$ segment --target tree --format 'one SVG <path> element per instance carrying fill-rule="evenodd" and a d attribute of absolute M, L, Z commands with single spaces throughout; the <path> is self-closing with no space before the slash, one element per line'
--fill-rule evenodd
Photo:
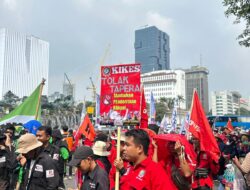
<path fill-rule="evenodd" d="M 240 108 L 240 112 L 239 113 L 239 109 L 237 109 L 235 114 L 237 115 L 250 116 L 250 111 L 248 111 L 248 110 L 244 108 Z"/>
<path fill-rule="evenodd" d="M 185 100 L 183 96 L 182 95 L 178 95 L 176 100 L 179 107 L 179 111 L 180 109 L 180 104 L 185 102 Z"/>
<path fill-rule="evenodd" d="M 250 47 L 250 1 L 248 0 L 223 0 L 223 5 L 228 8 L 227 9 L 225 12 L 225 14 L 228 18 L 231 14 L 232 15 L 236 16 L 234 23 L 237 24 L 243 21 L 246 22 L 246 26 L 242 33 L 242 34 L 239 35 L 237 39 L 239 40 L 239 44 L 246 47 Z"/>
<path fill-rule="evenodd" d="M 167 110 L 172 110 L 174 106 L 175 99 L 173 98 L 169 98 L 161 97 L 160 99 L 160 103 L 162 103 L 166 106 L 166 110 L 169 109 Z"/>
<path fill-rule="evenodd" d="M 167 106 L 166 103 L 159 101 L 161 102 L 157 102 L 155 103 L 156 113 L 156 121 L 159 121 L 159 123 L 162 119 L 167 110 Z"/>
<path fill-rule="evenodd" d="M 9 91 L 3 96 L 3 100 L 4 102 L 13 106 L 15 106 L 19 100 L 20 100 L 18 96 L 16 96 L 13 92 Z"/>
<path fill-rule="evenodd" d="M 167 98 L 167 106 L 169 110 L 172 110 L 174 107 L 175 102 L 175 98 Z"/>

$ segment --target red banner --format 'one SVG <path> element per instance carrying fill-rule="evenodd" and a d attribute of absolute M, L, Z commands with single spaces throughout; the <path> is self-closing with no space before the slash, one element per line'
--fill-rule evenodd
<path fill-rule="evenodd" d="M 141 64 L 120 64 L 122 65 L 102 66 L 101 69 L 101 91 L 100 112 L 101 116 L 105 117 L 106 116 L 110 116 L 110 118 L 117 117 L 123 118 L 134 119 L 133 117 L 137 117 L 140 113 L 140 80 Z"/>

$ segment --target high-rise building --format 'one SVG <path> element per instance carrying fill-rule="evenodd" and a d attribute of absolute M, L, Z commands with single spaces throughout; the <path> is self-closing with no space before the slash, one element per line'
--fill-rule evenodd
<path fill-rule="evenodd" d="M 43 94 L 48 96 L 48 82 L 49 60 L 49 43 L 45 41 L 33 36 L 29 36 L 12 31 L 5 28 L 1 28 L 0 31 L 0 100 L 3 96 L 9 90 L 18 96 L 21 97 L 30 95 L 35 88 L 41 83 L 43 77 L 47 80 L 43 89 Z"/>
<path fill-rule="evenodd" d="M 141 83 L 142 81 L 144 87 L 145 97 L 147 103 L 150 103 L 150 96 L 153 91 L 153 95 L 156 101 L 159 101 L 161 97 L 174 99 L 178 99 L 178 97 L 182 97 L 183 101 L 180 101 L 180 103 L 179 107 L 182 109 L 186 109 L 186 105 L 184 100 L 186 99 L 185 94 L 186 96 L 185 89 L 185 72 L 181 70 L 163 70 L 159 71 L 154 71 L 142 74 L 141 77 Z"/>
<path fill-rule="evenodd" d="M 185 70 L 186 84 L 186 103 L 187 109 L 190 109 L 191 107 L 193 94 L 193 90 L 196 89 L 205 112 L 208 113 L 209 111 L 209 104 L 208 99 L 209 95 L 208 90 L 208 73 L 209 73 L 207 68 L 198 66 L 194 66 L 190 68 L 192 69 L 187 69 Z"/>
<path fill-rule="evenodd" d="M 64 83 L 63 84 L 63 94 L 65 97 L 70 96 L 74 99 L 75 95 L 75 85 L 74 84 Z"/>
<path fill-rule="evenodd" d="M 216 91 L 212 92 L 211 98 L 212 102 L 212 114 L 215 115 L 216 115 L 235 114 L 237 114 L 236 113 L 240 106 L 240 102 L 241 96 L 238 92 L 225 90 L 226 91 Z"/>
<path fill-rule="evenodd" d="M 152 27 L 148 27 L 141 29 L 135 31 L 135 41 L 134 45 L 135 51 L 135 62 L 141 63 L 142 67 L 142 73 L 150 72 L 156 70 L 166 70 L 170 69 L 170 54 L 169 39 L 169 35 L 166 33 L 160 30 L 154 26 L 150 26 Z"/>

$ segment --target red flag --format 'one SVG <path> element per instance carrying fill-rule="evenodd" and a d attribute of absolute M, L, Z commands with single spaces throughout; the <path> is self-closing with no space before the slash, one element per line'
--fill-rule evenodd
<path fill-rule="evenodd" d="M 144 92 L 144 88 L 142 86 L 141 91 L 141 117 L 140 124 L 140 128 L 148 128 L 148 117 L 146 103 Z"/>
<path fill-rule="evenodd" d="M 167 144 L 170 142 L 175 142 L 179 141 L 181 144 L 181 145 L 185 147 L 185 153 L 187 156 L 189 164 L 190 162 L 192 165 L 196 164 L 196 160 L 197 156 L 192 146 L 185 137 L 179 134 L 162 134 L 154 136 L 155 141 L 156 140 L 158 147 L 158 153 L 157 151 L 158 157 L 158 161 L 160 162 L 162 161 L 166 163 L 166 164 L 169 162 L 172 157 L 172 153 L 167 150 Z"/>
<path fill-rule="evenodd" d="M 220 151 L 218 147 L 218 145 L 214 136 L 211 128 L 209 124 L 204 111 L 201 104 L 196 89 L 194 92 L 190 120 L 189 130 L 192 134 L 192 135 L 200 140 L 200 149 L 203 151 L 210 153 L 211 156 L 213 160 L 218 161 L 220 155 Z"/>
<path fill-rule="evenodd" d="M 86 138 L 90 140 L 91 141 L 93 141 L 95 137 L 95 133 L 94 126 L 92 124 L 88 115 L 87 114 L 84 118 L 84 120 L 79 129 L 79 133 L 82 134 L 84 134 Z"/>
<path fill-rule="evenodd" d="M 81 124 L 74 137 L 75 137 L 75 142 L 73 148 L 74 149 L 76 149 L 77 146 L 80 138 L 82 133 L 84 136 L 85 134 L 86 139 L 91 140 L 89 141 L 94 141 L 95 136 L 96 136 L 95 132 L 94 127 L 91 122 L 89 117 L 88 114 L 86 114 L 82 123 Z"/>
<path fill-rule="evenodd" d="M 226 126 L 227 129 L 232 132 L 234 129 L 232 125 L 231 118 L 229 118 L 229 119 Z"/>

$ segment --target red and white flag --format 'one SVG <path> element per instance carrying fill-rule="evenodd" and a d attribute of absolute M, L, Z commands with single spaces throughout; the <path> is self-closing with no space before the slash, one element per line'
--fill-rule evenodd
<path fill-rule="evenodd" d="M 234 129 L 231 121 L 231 119 L 230 117 L 227 123 L 226 127 L 231 133 Z"/>

